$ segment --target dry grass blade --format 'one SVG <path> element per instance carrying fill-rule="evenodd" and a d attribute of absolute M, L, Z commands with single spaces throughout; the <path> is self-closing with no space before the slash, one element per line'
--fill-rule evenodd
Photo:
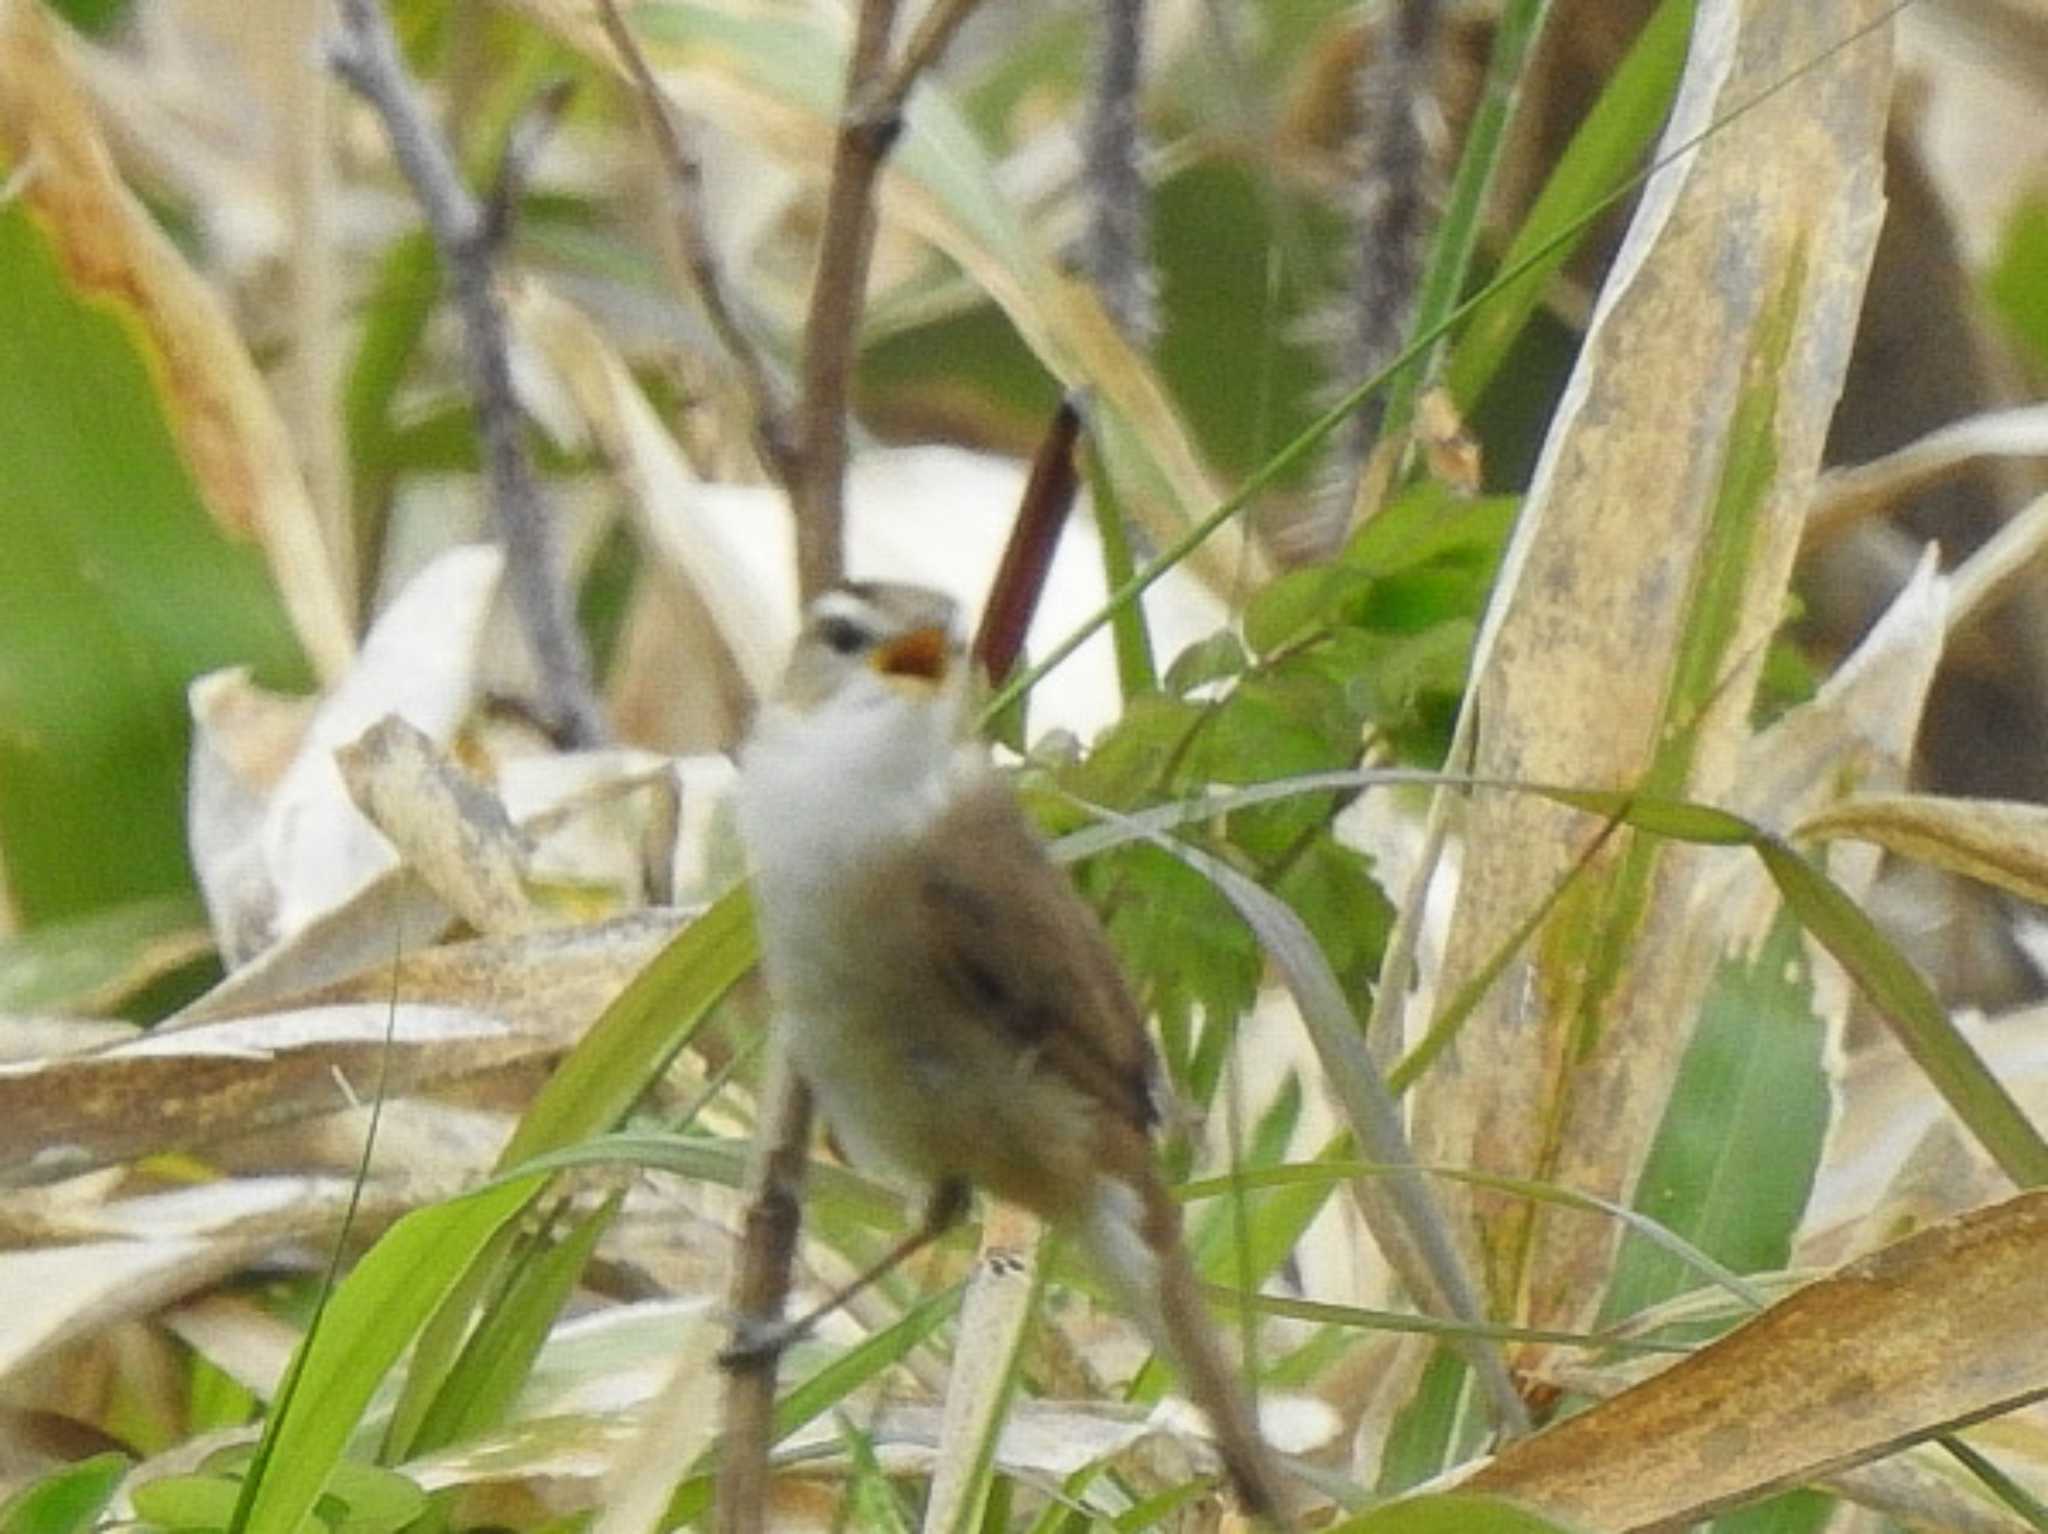
<path fill-rule="evenodd" d="M 94 1054 L 11 1067 L 0 1078 L 0 1182 L 41 1182 L 148 1154 L 223 1141 L 292 1119 L 354 1107 L 386 1070 L 389 1091 L 399 1093 L 539 1057 L 559 1047 L 558 1037 L 508 1026 L 497 1018 L 465 1008 L 409 1005 L 396 1009 L 374 1002 L 264 1015 L 155 1035 Z"/>
<path fill-rule="evenodd" d="M 1505 1452 L 1465 1484 L 1509 1496 L 1582 1526 L 1616 1531 L 1676 1527 L 2048 1395 L 2048 1361 L 2038 1344 L 2039 1317 L 2048 1311 L 2048 1194 L 2030 1193 L 1917 1234 L 1814 1283 L 1742 1328 L 1641 1385 Z"/>
<path fill-rule="evenodd" d="M 992 1205 L 988 1210 L 981 1246 L 962 1306 L 952 1370 L 948 1380 L 937 1446 L 937 1457 L 923 1523 L 926 1534 L 947 1534 L 976 1527 L 986 1474 L 1013 1395 L 1018 1357 L 1039 1291 L 1040 1266 L 1035 1251 L 1043 1229 L 1028 1213 L 1010 1206 Z"/>
<path fill-rule="evenodd" d="M 1874 795 L 1859 796 L 1809 816 L 1794 831 L 1796 838 L 1852 838 L 1872 842 L 1892 852 L 1993 885 L 2037 903 L 2048 903 L 2048 807 L 2035 804 L 1908 794 Z"/>
<path fill-rule="evenodd" d="M 1832 471 L 1820 479 L 1803 538 L 1808 549 L 1827 544 L 1863 519 L 1905 501 L 1911 494 L 1985 457 L 2048 456 L 2048 405 L 2031 405 L 1989 413 L 1948 425 L 1872 462 Z"/>

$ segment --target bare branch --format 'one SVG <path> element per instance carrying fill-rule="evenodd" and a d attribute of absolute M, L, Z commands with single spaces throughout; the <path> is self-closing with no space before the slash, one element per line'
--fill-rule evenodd
<path fill-rule="evenodd" d="M 1427 126 L 1435 105 L 1431 76 L 1440 20 L 1440 0 L 1396 0 L 1359 73 L 1360 135 L 1365 157 L 1356 216 L 1357 276 L 1351 299 L 1353 349 L 1345 362 L 1345 377 L 1371 376 L 1399 354 L 1406 341 L 1422 277 L 1428 231 L 1435 204 L 1434 173 Z M 1378 435 L 1385 404 L 1377 395 L 1355 414 L 1349 431 L 1353 461 L 1362 465 Z"/>
<path fill-rule="evenodd" d="M 732 305 L 706 230 L 701 163 L 679 130 L 665 93 L 614 0 L 598 0 L 602 26 L 632 78 L 669 175 L 679 247 L 707 319 L 740 374 L 755 416 L 757 445 L 770 472 L 787 487 L 792 480 L 795 447 L 786 399 Z"/>
<path fill-rule="evenodd" d="M 511 234 L 518 207 L 539 154 L 559 124 L 576 89 L 574 80 L 563 76 L 541 89 L 515 122 L 483 210 L 482 238 L 491 251 L 501 250 Z"/>
<path fill-rule="evenodd" d="M 980 0 L 935 0 L 920 22 L 904 51 L 876 98 L 875 110 L 893 115 L 900 113 L 916 81 L 938 61 L 960 26 Z"/>
<path fill-rule="evenodd" d="M 811 1094 L 784 1059 L 773 1060 L 762 1097 L 745 1220 L 728 1299 L 737 1336 L 766 1331 L 781 1321 L 787 1301 L 800 1221 L 800 1201 L 808 1153 L 812 1112 Z M 778 1352 L 737 1355 L 724 1365 L 727 1372 L 715 1513 L 717 1534 L 759 1534 L 764 1529 Z"/>
<path fill-rule="evenodd" d="M 493 286 L 493 221 L 465 184 L 450 150 L 406 73 L 390 24 L 377 0 L 340 0 L 341 31 L 328 46 L 328 66 L 375 108 L 383 119 L 401 172 L 413 187 L 444 265 L 465 334 L 486 476 L 517 610 L 531 645 L 539 676 L 540 707 L 551 732 L 565 744 L 586 745 L 602 741 L 607 733 L 591 687 L 589 658 L 569 610 L 537 473 L 526 446 L 521 412 L 512 387 L 505 316 Z"/>
<path fill-rule="evenodd" d="M 1081 262 L 1118 327 L 1135 345 L 1149 346 L 1157 331 L 1156 285 L 1148 256 L 1149 213 L 1148 192 L 1139 165 L 1141 142 L 1138 104 L 1145 0 L 1108 0 L 1104 6 L 1101 60 L 1084 141 L 1083 174 L 1088 194 L 1088 221 Z"/>

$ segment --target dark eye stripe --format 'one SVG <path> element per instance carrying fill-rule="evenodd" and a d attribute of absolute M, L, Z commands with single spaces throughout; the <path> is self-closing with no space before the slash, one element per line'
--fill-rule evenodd
<path fill-rule="evenodd" d="M 828 648 L 841 655 L 854 655 L 871 643 L 871 637 L 867 631 L 851 619 L 837 615 L 827 615 L 819 619 L 817 629 L 819 637 Z"/>

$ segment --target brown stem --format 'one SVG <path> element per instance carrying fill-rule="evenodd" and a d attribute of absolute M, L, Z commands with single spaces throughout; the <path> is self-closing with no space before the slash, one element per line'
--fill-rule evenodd
<path fill-rule="evenodd" d="M 935 61 L 977 0 L 942 0 L 928 13 L 893 68 L 886 55 L 899 0 L 862 0 L 849 61 L 820 242 L 819 258 L 806 324 L 796 471 L 790 493 L 796 517 L 799 591 L 805 601 L 840 580 L 844 567 L 844 473 L 847 457 L 847 419 L 851 374 L 876 225 L 874 190 L 881 169 L 901 130 L 903 106 L 922 71 Z"/>
<path fill-rule="evenodd" d="M 1074 395 L 1063 399 L 1034 460 L 1013 527 L 992 585 L 971 654 L 992 685 L 1001 686 L 1023 652 L 1026 635 L 1036 613 L 1061 533 L 1080 485 L 1073 455 L 1081 420 Z"/>
<path fill-rule="evenodd" d="M 794 1072 L 778 1061 L 771 1065 L 750 1184 L 750 1197 L 728 1299 L 738 1335 L 761 1334 L 780 1323 L 788 1298 L 800 1219 L 800 1200 L 807 1160 L 812 1114 L 811 1094 Z M 726 1363 L 723 1434 L 715 1503 L 716 1534 L 760 1534 L 765 1525 L 778 1350 L 735 1353 Z"/>

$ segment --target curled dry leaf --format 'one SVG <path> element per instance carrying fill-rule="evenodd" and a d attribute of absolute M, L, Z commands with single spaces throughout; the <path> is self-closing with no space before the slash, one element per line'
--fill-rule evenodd
<path fill-rule="evenodd" d="M 2048 1396 L 2048 1355 L 2040 1346 L 2040 1317 L 2048 1313 L 2048 1193 L 2032 1192 L 1916 1234 L 1817 1281 L 1662 1374 L 1540 1434 L 1512 1446 L 1463 1483 L 1465 1488 L 1495 1492 L 1585 1527 L 1619 1531 L 1683 1526 L 1722 1510 L 1886 1455 L 1916 1442 Z"/>
<path fill-rule="evenodd" d="M 486 621 L 499 588 L 504 558 L 495 548 L 467 545 L 440 555 L 411 581 L 373 626 L 354 667 L 315 712 L 297 756 L 267 804 L 260 837 L 266 868 L 277 895 L 278 936 L 288 935 L 360 890 L 395 861 L 391 848 L 355 807 L 342 780 L 333 754 L 385 716 L 395 713 L 436 741 L 449 740 L 471 705 Z"/>
<path fill-rule="evenodd" d="M 2048 807 L 2036 804 L 1912 794 L 1874 794 L 1855 797 L 1806 817 L 1793 832 L 1797 837 L 1824 840 L 1851 838 L 1872 843 L 1894 853 L 1993 885 L 2037 903 L 2048 903 Z"/>
<path fill-rule="evenodd" d="M 513 933 L 531 928 L 542 918 L 524 888 L 526 849 L 498 798 L 460 769 L 427 736 L 397 715 L 389 715 L 333 754 L 352 800 L 434 892 L 470 926 L 483 933 Z"/>
<path fill-rule="evenodd" d="M 339 676 L 354 649 L 347 604 L 333 570 L 285 427 L 246 349 L 220 303 L 117 175 L 89 106 L 64 62 L 58 24 L 38 0 L 0 0 L 0 163 L 16 173 L 10 191 L 43 230 L 72 285 L 131 317 L 161 372 L 163 401 L 183 458 L 209 510 L 227 531 L 260 541 L 301 642 L 322 676 Z"/>

